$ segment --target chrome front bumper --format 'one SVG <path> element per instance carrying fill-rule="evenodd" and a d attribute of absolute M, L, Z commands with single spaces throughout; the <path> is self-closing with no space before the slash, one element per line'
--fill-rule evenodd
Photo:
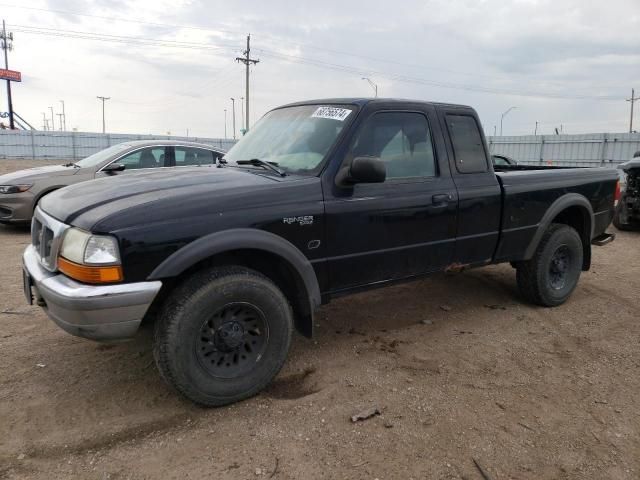
<path fill-rule="evenodd" d="M 77 282 L 61 274 L 48 271 L 41 266 L 38 255 L 33 245 L 29 245 L 23 255 L 23 267 L 25 271 L 25 294 L 30 302 L 32 293 L 50 318 L 62 329 L 74 335 L 100 341 L 110 341 L 130 338 L 136 333 L 143 318 L 162 285 L 161 281 L 156 281 L 109 285 L 88 285 Z"/>

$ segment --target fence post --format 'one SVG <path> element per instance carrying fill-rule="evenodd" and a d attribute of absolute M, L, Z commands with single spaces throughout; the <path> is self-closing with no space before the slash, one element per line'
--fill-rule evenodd
<path fill-rule="evenodd" d="M 540 147 L 539 152 L 539 158 L 540 164 L 543 164 L 544 160 L 544 152 L 545 136 L 543 135 L 541 135 Z"/>
<path fill-rule="evenodd" d="M 32 158 L 34 160 L 36 159 L 35 148 L 35 144 L 34 131 L 32 128 L 30 131 L 31 140 L 31 144 Z"/>
<path fill-rule="evenodd" d="M 600 160 L 600 166 L 604 166 L 604 165 L 606 158 L 606 153 L 608 138 L 608 134 L 604 132 L 603 136 L 603 140 L 601 145 Z"/>
<path fill-rule="evenodd" d="M 77 160 L 76 138 L 76 132 L 72 130 L 71 134 L 72 154 L 72 158 L 74 162 Z"/>

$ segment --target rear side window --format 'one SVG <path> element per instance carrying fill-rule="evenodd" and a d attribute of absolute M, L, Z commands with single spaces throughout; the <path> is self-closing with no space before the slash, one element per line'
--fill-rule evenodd
<path fill-rule="evenodd" d="M 214 153 L 211 151 L 198 148 L 177 146 L 174 147 L 175 163 L 176 166 L 212 165 L 216 163 L 215 160 Z"/>
<path fill-rule="evenodd" d="M 453 146 L 457 170 L 461 173 L 479 173 L 488 171 L 488 164 L 482 140 L 480 130 L 474 117 L 467 115 L 446 114 L 448 129 Z"/>

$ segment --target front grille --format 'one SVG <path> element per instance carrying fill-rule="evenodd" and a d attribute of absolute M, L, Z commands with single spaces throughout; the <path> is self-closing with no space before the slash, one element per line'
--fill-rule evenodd
<path fill-rule="evenodd" d="M 38 218 L 34 217 L 32 221 L 31 234 L 32 239 L 32 243 L 38 252 L 40 251 L 40 247 L 41 233 L 43 225 Z"/>
<path fill-rule="evenodd" d="M 55 270 L 57 266 L 57 256 L 60 245 L 62 239 L 62 235 L 68 226 L 50 216 L 45 213 L 38 207 L 35 212 L 32 222 L 31 235 L 32 244 L 37 252 L 41 263 L 45 268 L 51 271 Z"/>

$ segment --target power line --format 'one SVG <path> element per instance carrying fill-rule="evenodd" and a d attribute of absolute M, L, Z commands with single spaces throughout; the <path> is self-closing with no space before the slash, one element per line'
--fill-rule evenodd
<path fill-rule="evenodd" d="M 239 34 L 241 33 L 217 28 L 214 29 L 210 27 L 200 27 L 188 25 L 179 25 L 145 21 L 134 19 L 127 19 L 119 17 L 113 17 L 73 12 L 51 9 L 24 6 L 8 4 L 0 4 L 1 7 L 21 9 L 45 12 L 65 15 L 76 16 L 99 19 L 101 20 L 118 21 L 139 24 L 173 28 L 220 32 L 224 33 Z"/>
<path fill-rule="evenodd" d="M 626 101 L 630 102 L 630 120 L 629 133 L 633 133 L 633 121 L 634 103 L 639 100 L 640 100 L 640 97 L 634 97 L 635 91 L 636 90 L 632 89 L 631 96 L 628 100 L 627 98 Z"/>
<path fill-rule="evenodd" d="M 118 17 L 114 17 L 51 9 L 9 4 L 0 4 L 3 7 L 44 12 L 62 15 L 76 16 L 104 20 L 124 22 L 143 25 L 155 26 L 178 29 L 183 29 L 240 35 L 240 31 L 228 30 L 226 25 L 221 28 L 217 26 L 206 26 L 208 27 L 190 25 L 170 24 L 158 22 L 152 22 L 135 19 Z M 464 72 L 421 64 L 412 64 L 390 59 L 383 59 L 347 51 L 326 48 L 303 42 L 292 42 L 290 39 L 267 33 L 260 34 L 265 37 L 284 41 L 289 45 L 305 47 L 324 52 L 383 63 L 391 64 L 424 70 L 431 70 L 460 75 L 470 76 L 474 78 L 491 78 L 496 79 L 501 77 L 479 74 L 476 72 Z M 608 85 L 602 88 L 608 88 L 611 86 Z"/>
<path fill-rule="evenodd" d="M 555 94 L 549 93 L 520 91 L 453 83 L 429 80 L 421 78 L 398 74 L 393 74 L 388 72 L 367 70 L 349 66 L 312 59 L 308 59 L 304 57 L 277 53 L 267 50 L 260 50 L 266 55 L 277 59 L 339 71 L 360 75 L 365 75 L 370 74 L 379 77 L 401 82 L 425 85 L 485 93 L 502 94 L 527 97 L 533 97 L 557 99 L 582 100 L 592 99 L 593 100 L 620 100 L 620 96 L 599 96 Z"/>
<path fill-rule="evenodd" d="M 244 64 L 246 68 L 246 72 L 245 85 L 246 88 L 245 97 L 246 102 L 245 103 L 246 112 L 245 117 L 246 122 L 245 127 L 245 133 L 249 131 L 250 118 L 249 97 L 250 93 L 249 89 L 250 65 L 256 65 L 260 60 L 250 58 L 250 35 L 247 35 L 246 44 L 246 49 L 243 53 L 245 57 L 236 57 L 236 61 Z M 234 141 L 235 139 L 235 125 L 234 127 Z M 234 116 L 235 114 L 235 107 L 234 109 Z"/>
<path fill-rule="evenodd" d="M 42 27 L 35 27 L 24 25 L 14 25 L 16 31 L 23 33 L 27 33 L 74 38 L 87 39 L 103 41 L 111 41 L 119 43 L 134 43 L 147 44 L 157 46 L 211 50 L 232 49 L 237 50 L 237 45 L 233 44 L 224 44 L 214 45 L 206 43 L 189 42 L 143 37 L 134 37 L 130 36 L 105 34 L 99 33 Z"/>
<path fill-rule="evenodd" d="M 269 49 L 259 49 L 266 55 L 276 59 L 359 75 L 373 75 L 395 81 L 409 83 L 484 93 L 501 94 L 525 97 L 547 98 L 553 99 L 619 101 L 622 97 L 610 95 L 570 95 L 528 91 L 512 90 L 468 84 L 461 84 L 432 80 L 400 74 L 395 74 L 385 71 L 376 71 L 294 55 L 283 54 Z M 206 50 L 230 48 L 236 48 L 232 45 L 214 45 L 201 43 L 173 41 L 167 40 L 92 33 L 35 27 L 21 26 L 19 30 L 25 33 L 31 33 L 103 41 L 111 41 L 123 43 L 135 43 L 143 45 L 147 45 Z M 238 57 L 243 64 L 246 58 Z M 257 63 L 250 59 L 250 63 Z M 244 119 L 248 122 L 248 118 Z"/>

